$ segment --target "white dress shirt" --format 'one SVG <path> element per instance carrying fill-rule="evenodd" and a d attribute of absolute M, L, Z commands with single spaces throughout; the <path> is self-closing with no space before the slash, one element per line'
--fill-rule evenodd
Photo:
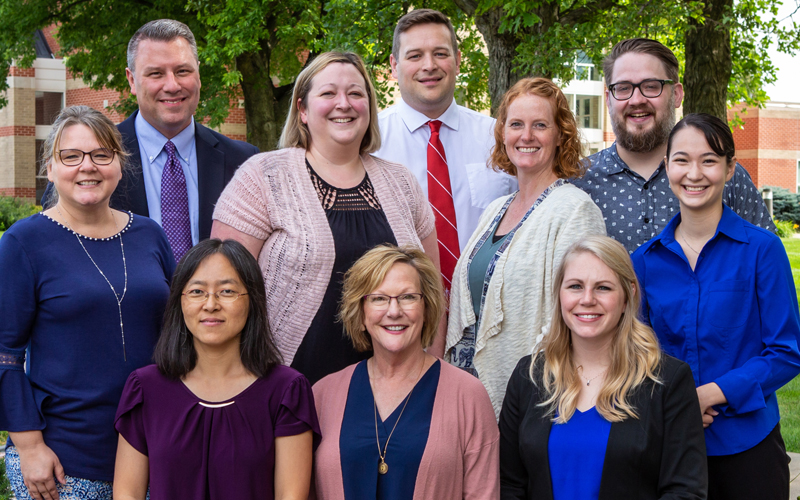
<path fill-rule="evenodd" d="M 441 121 L 440 138 L 445 151 L 454 201 L 460 249 L 464 248 L 476 228 L 483 210 L 496 198 L 509 194 L 517 190 L 517 182 L 515 178 L 504 173 L 494 172 L 486 163 L 494 143 L 494 119 L 458 105 L 454 99 L 449 108 L 437 119 Z M 382 143 L 382 148 L 373 155 L 386 160 L 403 164 L 414 174 L 427 196 L 427 147 L 431 133 L 428 124 L 430 118 L 412 108 L 401 99 L 398 104 L 378 114 Z"/>

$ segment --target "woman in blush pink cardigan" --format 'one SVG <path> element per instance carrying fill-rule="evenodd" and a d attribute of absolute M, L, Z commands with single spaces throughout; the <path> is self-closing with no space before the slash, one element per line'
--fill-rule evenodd
<path fill-rule="evenodd" d="M 380 147 L 375 92 L 363 61 L 354 53 L 329 52 L 317 56 L 298 76 L 294 89 L 292 104 L 281 138 L 280 150 L 253 156 L 238 171 L 219 198 L 213 217 L 212 237 L 238 240 L 257 258 L 265 278 L 270 325 L 285 363 L 301 372 L 312 383 L 370 355 L 355 351 L 335 320 L 344 272 L 366 251 L 377 245 L 386 243 L 422 247 L 438 265 L 438 250 L 432 210 L 416 179 L 406 167 L 370 156 Z M 444 334 L 433 354 L 443 355 Z"/>
<path fill-rule="evenodd" d="M 340 317 L 355 348 L 361 351 L 372 349 L 373 357 L 324 378 L 313 387 L 323 439 L 315 454 L 314 486 L 318 500 L 463 500 L 499 500 L 499 432 L 487 392 L 478 379 L 428 354 L 423 350 L 432 342 L 444 304 L 440 275 L 429 258 L 418 249 L 381 246 L 371 250 L 355 263 L 345 277 Z"/>

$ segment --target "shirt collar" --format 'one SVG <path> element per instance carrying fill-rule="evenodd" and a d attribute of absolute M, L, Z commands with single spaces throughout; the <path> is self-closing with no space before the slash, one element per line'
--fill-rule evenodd
<path fill-rule="evenodd" d="M 398 104 L 398 113 L 411 134 L 427 123 L 432 120 L 422 113 L 416 110 L 409 105 L 401 98 Z M 459 127 L 459 118 L 458 107 L 454 98 L 452 103 L 442 115 L 436 119 L 442 122 L 444 125 L 453 130 L 458 131 Z"/>
<path fill-rule="evenodd" d="M 600 152 L 600 160 L 598 163 L 599 169 L 607 175 L 612 175 L 621 173 L 627 171 L 636 175 L 630 168 L 621 158 L 618 153 L 616 142 L 609 147 Z M 654 177 L 656 176 L 658 172 L 664 168 L 664 161 L 662 160 L 657 168 Z"/>
<path fill-rule="evenodd" d="M 731 209 L 723 203 L 723 212 L 715 234 L 712 240 L 716 238 L 721 233 L 734 240 L 744 243 L 749 242 L 744 225 L 744 220 L 740 217 Z M 676 242 L 675 235 L 675 230 L 677 226 L 681 221 L 681 214 L 677 213 L 662 231 L 651 240 L 642 245 L 645 252 L 657 242 L 660 241 L 661 245 L 667 247 Z"/>
<path fill-rule="evenodd" d="M 147 162 L 152 163 L 157 159 L 164 147 L 168 139 L 145 119 L 141 113 L 138 113 L 135 120 L 135 127 L 137 138 L 147 157 Z M 171 139 L 176 148 L 178 155 L 187 163 L 194 143 L 195 135 L 195 130 L 194 119 L 192 116 L 191 123 L 178 134 Z"/>

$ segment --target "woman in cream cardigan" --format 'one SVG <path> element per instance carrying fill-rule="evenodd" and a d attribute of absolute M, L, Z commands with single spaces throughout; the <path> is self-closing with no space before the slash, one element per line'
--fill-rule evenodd
<path fill-rule="evenodd" d="M 581 144 L 574 117 L 561 90 L 547 78 L 527 78 L 519 81 L 506 93 L 499 108 L 495 130 L 496 145 L 489 161 L 497 168 L 517 177 L 519 184 L 518 192 L 495 201 L 487 208 L 459 260 L 454 273 L 446 347 L 449 362 L 477 376 L 487 389 L 496 413 L 500 411 L 507 384 L 517 360 L 531 353 L 548 326 L 552 304 L 551 293 L 553 273 L 571 244 L 587 235 L 605 235 L 605 224 L 600 210 L 583 191 L 567 183 L 566 179 L 581 175 Z"/>
<path fill-rule="evenodd" d="M 258 260 L 265 278 L 270 324 L 285 363 L 303 373 L 312 383 L 370 355 L 355 351 L 335 319 L 343 274 L 366 250 L 383 243 L 410 245 L 424 249 L 438 266 L 438 253 L 433 214 L 419 184 L 405 167 L 369 155 L 380 147 L 375 91 L 362 60 L 354 53 L 330 52 L 317 56 L 298 76 L 278 151 L 256 155 L 243 164 L 220 197 L 213 217 L 212 238 L 235 239 L 244 244 Z M 438 353 L 442 354 L 444 339 L 440 338 Z"/>

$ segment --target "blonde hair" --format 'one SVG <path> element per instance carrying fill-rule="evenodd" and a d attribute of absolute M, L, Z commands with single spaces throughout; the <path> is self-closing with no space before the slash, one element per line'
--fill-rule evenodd
<path fill-rule="evenodd" d="M 40 166 L 40 175 L 47 175 L 47 168 L 53 160 L 60 146 L 60 140 L 65 129 L 74 125 L 83 125 L 89 128 L 103 148 L 114 150 L 119 159 L 121 170 L 125 171 L 128 166 L 127 159 L 129 155 L 125 149 L 120 132 L 110 119 L 100 112 L 88 106 L 79 105 L 64 108 L 56 117 L 51 130 L 42 147 L 42 156 Z M 54 186 L 47 200 L 42 200 L 44 206 L 54 206 L 58 199 L 58 194 Z"/>
<path fill-rule="evenodd" d="M 577 255 L 587 253 L 594 255 L 613 271 L 620 283 L 626 304 L 611 346 L 611 363 L 596 402 L 597 412 L 609 422 L 618 422 L 629 418 L 637 418 L 636 408 L 631 405 L 628 399 L 647 379 L 660 384 L 658 376 L 661 352 L 657 339 L 653 331 L 638 319 L 640 304 L 640 287 L 628 253 L 619 242 L 604 236 L 591 236 L 577 242 L 570 247 L 557 271 L 553 285 L 554 305 L 550 331 L 543 341 L 543 348 L 534 355 L 534 362 L 541 354 L 546 359 L 540 372 L 534 369 L 535 363 L 531 364 L 530 375 L 535 384 L 541 384 L 548 398 L 539 404 L 546 407 L 556 423 L 565 423 L 571 418 L 575 411 L 582 383 L 577 373 L 572 351 L 571 333 L 564 320 L 561 311 L 560 291 L 568 263 Z"/>
<path fill-rule="evenodd" d="M 440 319 L 444 311 L 444 297 L 440 274 L 429 257 L 422 251 L 413 247 L 399 247 L 391 245 L 379 245 L 365 253 L 345 274 L 341 301 L 338 316 L 355 349 L 362 352 L 372 348 L 371 338 L 364 328 L 364 318 L 363 297 L 371 293 L 382 284 L 390 269 L 397 263 L 407 264 L 416 269 L 425 306 L 423 327 L 421 337 L 422 347 L 427 348 L 433 343 Z"/>
<path fill-rule="evenodd" d="M 308 95 L 313 84 L 314 77 L 329 65 L 335 63 L 349 64 L 355 67 L 364 79 L 369 101 L 369 125 L 360 145 L 359 154 L 372 153 L 380 149 L 381 143 L 380 132 L 377 117 L 377 103 L 376 92 L 370 76 L 362 59 L 357 54 L 350 52 L 331 51 L 320 54 L 299 74 L 295 82 L 289 110 L 278 144 L 279 148 L 299 147 L 304 149 L 308 149 L 311 139 L 307 125 L 302 122 L 299 110 L 298 102 L 302 102 L 303 106 L 307 106 Z"/>

